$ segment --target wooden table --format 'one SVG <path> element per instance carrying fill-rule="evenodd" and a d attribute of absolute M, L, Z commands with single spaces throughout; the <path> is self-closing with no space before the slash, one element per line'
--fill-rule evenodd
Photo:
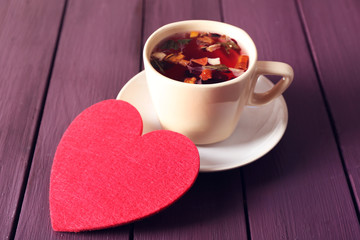
<path fill-rule="evenodd" d="M 272 0 L 237 1 L 233 0 L 187 0 L 177 1 L 155 0 L 68 0 L 46 1 L 0 0 L 0 239 L 276 239 L 360 239 L 359 211 L 360 185 L 360 66 L 360 46 L 360 5 L 358 0 Z M 276 147 L 266 155 L 252 164 L 232 170 L 214 173 L 201 173 L 192 189 L 176 203 L 158 214 L 134 223 L 111 229 L 76 234 L 55 232 L 51 228 L 48 199 L 49 178 L 54 154 L 62 134 L 77 114 L 94 103 L 115 97 L 126 82 L 142 70 L 142 47 L 147 37 L 157 28 L 167 23 L 187 19 L 208 19 L 226 22 L 241 27 L 251 35 L 258 49 L 259 59 L 287 62 L 294 68 L 295 76 L 293 84 L 284 95 L 289 110 L 289 122 L 285 135 Z"/>

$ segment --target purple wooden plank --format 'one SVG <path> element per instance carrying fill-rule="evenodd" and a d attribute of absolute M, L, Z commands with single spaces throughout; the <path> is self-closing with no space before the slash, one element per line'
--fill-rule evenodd
<path fill-rule="evenodd" d="M 50 172 L 54 154 L 58 143 L 65 130 L 76 115 L 89 106 L 104 99 L 115 98 L 124 83 L 139 71 L 139 67 L 142 11 L 142 1 L 125 1 L 109 0 L 105 1 L 75 0 L 68 3 L 65 19 L 45 107 L 28 183 L 15 239 L 129 239 L 129 225 L 108 230 L 80 233 L 76 234 L 53 232 L 50 222 L 48 197 Z"/>
<path fill-rule="evenodd" d="M 360 49 L 359 45 L 360 33 L 358 29 L 360 25 L 360 6 L 359 1 L 342 1 L 334 0 L 330 5 L 328 1 L 300 1 L 299 4 L 303 19 L 305 24 L 305 28 L 310 40 L 310 45 L 314 53 L 314 57 L 322 85 L 324 88 L 325 94 L 328 101 L 339 139 L 340 146 L 348 174 L 356 199 L 360 198 L 360 174 L 359 170 L 360 162 L 360 110 L 359 106 L 360 98 L 358 91 L 360 88 L 360 70 L 359 66 L 360 58 Z M 358 209 L 360 203 L 358 199 L 357 201 Z"/>
<path fill-rule="evenodd" d="M 221 17 L 220 8 L 219 2 L 215 1 L 195 0 L 186 0 L 176 3 L 170 2 L 162 0 L 149 0 L 145 2 L 145 18 L 144 37 L 144 41 L 158 28 L 164 25 L 172 22 L 179 21 L 197 19 L 205 19 L 210 20 L 221 21 Z"/>
<path fill-rule="evenodd" d="M 246 185 L 246 193 L 251 234 L 252 239 L 360 239 L 360 230 L 352 200 L 324 105 L 309 52 L 294 2 L 283 0 L 272 1 L 260 0 L 248 2 L 236 8 L 238 1 L 232 0 L 224 0 L 223 5 L 225 21 L 239 26 L 247 30 L 254 40 L 259 50 L 259 60 L 274 60 L 287 62 L 294 67 L 295 79 L 289 90 L 284 95 L 289 107 L 289 124 L 286 134 L 278 146 L 269 154 L 262 159 L 244 168 L 244 174 Z"/>
<path fill-rule="evenodd" d="M 236 169 L 231 171 L 216 173 L 204 173 L 200 174 L 196 182 L 189 192 L 181 199 L 172 206 L 160 213 L 142 221 L 134 224 L 134 239 L 246 239 L 246 224 L 245 222 L 240 170 Z"/>
<path fill-rule="evenodd" d="M 34 0 L 30 5 L 24 1 L 0 0 L 0 7 L 0 114 L 0 227 L 0 239 L 8 239 L 12 234 L 12 226 L 16 225 L 18 212 L 17 208 L 21 205 L 22 187 L 27 174 L 33 143 L 36 134 L 39 117 L 43 102 L 43 95 L 46 89 L 48 75 L 55 45 L 64 2 L 62 1 L 51 2 L 43 0 Z"/>
<path fill-rule="evenodd" d="M 134 239 L 246 239 L 246 224 L 242 191 L 241 175 L 239 170 L 220 173 L 206 174 L 201 174 L 192 188 L 185 196 L 172 206 L 157 215 L 134 224 Z M 165 24 L 176 21 L 191 19 L 200 19 L 221 20 L 221 7 L 217 1 L 197 1 L 189 0 L 183 1 L 179 4 L 169 1 L 158 1 L 146 1 L 145 8 L 144 42 L 149 35 L 155 30 Z"/>

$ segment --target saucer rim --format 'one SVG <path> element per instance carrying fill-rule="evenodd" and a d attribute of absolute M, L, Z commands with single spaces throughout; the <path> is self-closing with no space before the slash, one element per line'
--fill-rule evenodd
<path fill-rule="evenodd" d="M 268 138 L 268 139 L 272 139 L 271 144 L 266 146 L 266 150 L 261 150 L 259 154 L 252 157 L 247 157 L 247 160 L 242 160 L 229 162 L 229 164 L 221 164 L 221 163 L 214 165 L 209 164 L 205 165 L 201 165 L 201 154 L 200 157 L 200 167 L 199 172 L 217 172 L 229 170 L 244 166 L 258 160 L 271 151 L 280 141 L 283 137 L 287 128 L 288 122 L 288 110 L 286 102 L 283 96 L 281 94 L 276 100 L 280 101 L 280 105 L 282 108 L 284 116 L 277 122 L 281 122 L 278 127 L 271 132 L 272 133 L 276 132 L 276 135 Z M 137 80 L 137 78 L 146 79 L 145 70 L 142 70 L 131 78 L 122 88 L 119 92 L 116 98 L 118 100 L 122 100 L 121 97 L 127 90 L 131 84 L 133 82 Z M 273 86 L 274 85 L 269 79 L 264 76 L 259 77 L 266 81 L 269 86 Z M 212 143 L 214 144 L 200 145 L 196 145 L 197 148 L 209 147 L 218 143 Z M 273 101 L 267 104 L 275 104 Z"/>

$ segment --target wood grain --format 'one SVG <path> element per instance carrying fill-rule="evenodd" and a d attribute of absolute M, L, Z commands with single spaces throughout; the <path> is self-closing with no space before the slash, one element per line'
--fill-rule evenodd
<path fill-rule="evenodd" d="M 359 1 L 332 1 L 330 5 L 327 1 L 305 1 L 299 1 L 300 9 L 311 48 L 312 48 L 315 62 L 321 83 L 324 89 L 325 96 L 328 102 L 329 109 L 339 141 L 339 146 L 343 156 L 348 176 L 357 200 L 355 204 L 360 208 L 360 173 L 359 169 L 360 165 L 360 109 L 359 105 L 360 99 L 360 68 L 358 67 L 360 60 L 360 49 L 359 45 L 360 33 L 358 29 L 360 25 L 360 5 Z"/>
<path fill-rule="evenodd" d="M 293 66 L 295 73 L 295 79 L 289 90 L 284 94 L 289 110 L 289 124 L 286 134 L 278 146 L 269 154 L 262 159 L 244 168 L 249 219 L 252 239 L 360 239 L 360 230 L 355 211 L 331 127 L 320 91 L 310 54 L 294 2 L 284 0 L 270 1 L 260 0 L 249 2 L 242 8 L 237 9 L 236 14 L 233 9 L 237 2 L 233 0 L 223 0 L 224 20 L 247 30 L 254 40 L 258 48 L 260 60 L 274 60 L 286 62 Z M 331 32 L 334 28 L 325 28 Z"/>
<path fill-rule="evenodd" d="M 360 86 L 358 82 L 360 53 L 358 46 L 360 18 L 360 6 L 358 1 L 352 0 L 317 1 L 303 0 L 246 1 L 226 0 L 217 1 L 185 0 L 180 3 L 162 0 L 141 0 L 129 1 L 107 0 L 69 0 L 53 69 L 51 65 L 65 1 L 34 1 L 0 0 L 0 227 L 0 238 L 35 239 L 360 239 L 359 212 L 360 174 L 359 170 L 360 112 L 358 107 Z M 54 232 L 51 227 L 49 214 L 48 195 L 50 171 L 57 144 L 68 125 L 82 110 L 103 99 L 114 98 L 125 83 L 141 69 L 141 50 L 146 38 L 160 26 L 171 22 L 188 19 L 209 19 L 226 22 L 241 27 L 250 34 L 258 48 L 259 60 L 273 60 L 287 62 L 295 68 L 295 80 L 284 96 L 288 104 L 289 124 L 283 139 L 270 153 L 252 164 L 239 169 L 216 173 L 201 173 L 191 190 L 173 205 L 158 214 L 133 224 L 105 230 L 75 234 Z M 26 192 L 22 203 L 22 191 L 26 186 Z M 47 80 L 52 72 L 48 91 Z"/>
<path fill-rule="evenodd" d="M 12 236 L 12 230 L 16 225 L 18 211 L 21 206 L 23 191 L 22 187 L 27 177 L 28 168 L 33 148 L 33 142 L 36 137 L 37 127 L 47 83 L 47 79 L 49 72 L 64 3 L 63 0 L 51 3 L 43 0 L 35 0 L 30 4 L 24 1 L 10 0 L 0 0 L 0 114 L 0 230 L 0 239 L 6 239 Z"/>
<path fill-rule="evenodd" d="M 62 135 L 72 120 L 83 110 L 91 105 L 104 99 L 115 98 L 122 86 L 134 75 L 139 71 L 142 6 L 142 1 L 121 1 L 113 0 L 101 1 L 78 0 L 69 1 L 49 89 L 38 139 L 23 205 L 16 234 L 16 239 L 129 239 L 129 225 L 108 230 L 75 234 L 54 232 L 50 223 L 48 197 L 50 172 L 54 153 Z"/>

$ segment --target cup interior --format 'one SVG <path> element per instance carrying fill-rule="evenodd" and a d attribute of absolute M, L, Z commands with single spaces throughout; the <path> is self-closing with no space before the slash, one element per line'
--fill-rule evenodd
<path fill-rule="evenodd" d="M 204 20 L 190 20 L 172 23 L 171 23 L 160 28 L 153 33 L 147 40 L 145 44 L 143 54 L 143 59 L 149 64 L 144 64 L 150 66 L 150 57 L 153 50 L 162 40 L 174 34 L 193 31 L 208 32 L 222 34 L 226 35 L 233 39 L 235 39 L 242 50 L 245 53 L 249 56 L 249 66 L 247 71 L 238 77 L 225 82 L 210 84 L 212 85 L 225 84 L 232 81 L 241 79 L 246 77 L 251 72 L 254 67 L 257 60 L 257 51 L 254 43 L 248 34 L 243 30 L 235 26 L 228 24 L 220 22 Z M 153 70 L 157 72 L 154 68 Z"/>

